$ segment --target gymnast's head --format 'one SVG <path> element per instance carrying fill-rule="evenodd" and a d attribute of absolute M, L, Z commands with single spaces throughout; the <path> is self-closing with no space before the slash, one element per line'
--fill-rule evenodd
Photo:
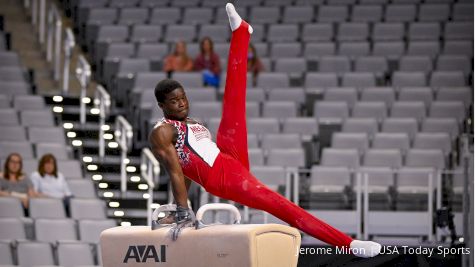
<path fill-rule="evenodd" d="M 178 82 L 172 79 L 164 79 L 157 84 L 155 88 L 154 92 L 157 102 L 159 106 L 162 110 L 165 118 L 175 120 L 184 121 L 188 117 L 189 109 L 189 104 L 183 86 Z"/>

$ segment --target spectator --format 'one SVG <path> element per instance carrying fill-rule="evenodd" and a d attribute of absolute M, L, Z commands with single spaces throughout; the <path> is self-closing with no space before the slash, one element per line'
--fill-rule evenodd
<path fill-rule="evenodd" d="M 194 69 L 198 71 L 202 71 L 203 75 L 203 82 L 205 86 L 209 85 L 218 88 L 219 86 L 220 75 L 221 69 L 219 56 L 214 52 L 212 40 L 208 37 L 204 37 L 200 43 L 200 53 L 197 57 L 194 62 Z"/>
<path fill-rule="evenodd" d="M 9 196 L 16 197 L 20 199 L 25 209 L 28 208 L 28 203 L 29 198 L 37 196 L 37 194 L 30 179 L 26 176 L 24 174 L 22 170 L 22 160 L 21 156 L 17 153 L 11 153 L 7 158 L 4 165 L 4 169 L 3 173 L 0 173 L 0 196 Z"/>
<path fill-rule="evenodd" d="M 259 73 L 263 71 L 264 67 L 257 53 L 255 48 L 251 42 L 249 46 L 248 59 L 247 70 L 252 73 L 252 83 L 254 87 L 257 85 L 257 80 Z"/>
<path fill-rule="evenodd" d="M 59 198 L 63 199 L 67 202 L 72 195 L 68 185 L 62 173 L 58 172 L 56 158 L 51 154 L 46 154 L 41 157 L 38 166 L 38 170 L 32 173 L 31 178 L 35 189 L 39 195 L 46 197 Z"/>
<path fill-rule="evenodd" d="M 180 41 L 175 44 L 175 48 L 174 52 L 166 57 L 164 61 L 163 71 L 167 73 L 169 78 L 174 71 L 193 71 L 193 60 L 188 56 L 185 42 Z"/>

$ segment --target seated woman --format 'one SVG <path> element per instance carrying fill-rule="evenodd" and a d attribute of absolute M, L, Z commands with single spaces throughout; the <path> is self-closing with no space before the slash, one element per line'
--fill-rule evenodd
<path fill-rule="evenodd" d="M 29 198 L 37 196 L 37 193 L 34 189 L 33 185 L 30 179 L 23 173 L 22 168 L 22 160 L 21 156 L 17 153 L 11 153 L 7 158 L 4 165 L 4 169 L 3 173 L 0 173 L 0 196 L 8 196 L 15 197 L 20 199 L 25 209 L 28 208 Z"/>
<path fill-rule="evenodd" d="M 187 52 L 186 43 L 182 41 L 180 41 L 175 44 L 175 49 L 173 53 L 167 56 L 164 60 L 163 71 L 167 73 L 168 77 L 171 77 L 171 74 L 176 71 L 193 71 L 193 62 L 192 58 L 188 56 Z"/>
<path fill-rule="evenodd" d="M 198 71 L 202 71 L 203 77 L 203 84 L 206 86 L 212 86 L 218 88 L 220 83 L 220 78 L 221 68 L 219 56 L 214 52 L 213 41 L 208 37 L 204 37 L 200 43 L 200 53 L 197 57 L 194 62 L 194 70 Z"/>
<path fill-rule="evenodd" d="M 72 195 L 69 187 L 62 173 L 58 172 L 57 162 L 53 154 L 46 154 L 41 157 L 38 167 L 38 170 L 31 174 L 31 179 L 33 183 L 35 189 L 40 196 L 46 197 L 59 198 L 65 200 L 66 203 Z"/>
<path fill-rule="evenodd" d="M 264 71 L 264 67 L 261 61 L 253 44 L 251 42 L 249 45 L 248 60 L 247 69 L 252 75 L 252 85 L 255 87 L 257 84 L 257 79 L 260 72 Z"/>

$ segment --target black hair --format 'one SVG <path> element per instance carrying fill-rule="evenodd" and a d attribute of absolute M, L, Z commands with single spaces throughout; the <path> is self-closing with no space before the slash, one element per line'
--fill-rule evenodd
<path fill-rule="evenodd" d="M 180 83 L 175 80 L 171 79 L 164 79 L 159 82 L 156 86 L 154 92 L 157 102 L 162 103 L 164 102 L 167 94 L 175 90 L 175 89 L 182 88 L 183 90 L 183 86 Z"/>

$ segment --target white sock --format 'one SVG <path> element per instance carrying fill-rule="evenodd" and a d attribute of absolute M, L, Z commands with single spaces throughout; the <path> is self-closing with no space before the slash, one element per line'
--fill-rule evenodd
<path fill-rule="evenodd" d="M 236 11 L 234 5 L 230 3 L 227 3 L 226 6 L 226 10 L 229 18 L 230 26 L 232 31 L 236 30 L 240 25 L 242 21 L 242 19 Z M 253 30 L 250 24 L 248 30 L 251 35 L 253 31 Z"/>
<path fill-rule="evenodd" d="M 350 243 L 351 252 L 352 251 L 355 256 L 362 257 L 366 258 L 373 257 L 379 254 L 381 249 L 381 245 L 378 243 L 370 241 L 366 241 L 354 240 Z"/>

